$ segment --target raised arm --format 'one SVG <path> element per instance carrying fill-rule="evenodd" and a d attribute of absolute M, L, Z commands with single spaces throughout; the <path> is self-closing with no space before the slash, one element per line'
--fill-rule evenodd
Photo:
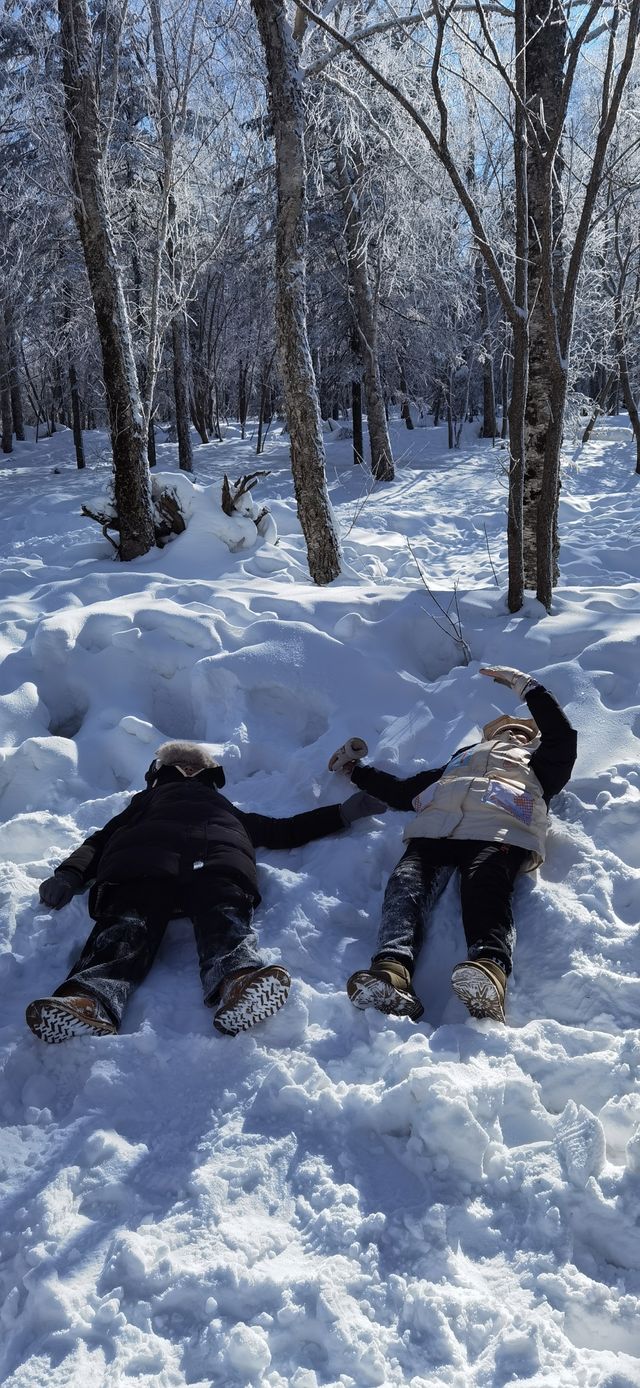
<path fill-rule="evenodd" d="M 535 685 L 525 695 L 526 702 L 541 734 L 541 745 L 532 755 L 531 766 L 542 787 L 547 802 L 569 782 L 577 756 L 577 733 L 551 693 L 543 685 Z"/>
<path fill-rule="evenodd" d="M 532 676 L 508 667 L 483 667 L 480 672 L 511 689 L 521 699 L 525 700 L 540 732 L 542 742 L 531 757 L 531 768 L 542 786 L 544 797 L 547 802 L 565 786 L 570 778 L 577 755 L 577 733 L 551 693 Z"/>

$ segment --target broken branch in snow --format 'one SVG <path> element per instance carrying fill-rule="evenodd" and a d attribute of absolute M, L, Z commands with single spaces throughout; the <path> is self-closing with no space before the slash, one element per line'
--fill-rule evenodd
<path fill-rule="evenodd" d="M 250 492 L 255 486 L 260 478 L 270 475 L 270 470 L 258 470 L 252 473 L 244 475 L 234 482 L 232 492 L 227 475 L 224 474 L 222 489 L 222 510 L 231 517 L 240 498 Z M 265 513 L 263 509 L 261 516 Z"/>

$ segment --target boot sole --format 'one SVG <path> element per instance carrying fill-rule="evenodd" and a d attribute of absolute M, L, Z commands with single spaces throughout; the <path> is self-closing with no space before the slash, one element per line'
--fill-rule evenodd
<path fill-rule="evenodd" d="M 348 996 L 355 1007 L 363 1011 L 371 1007 L 388 1015 L 408 1016 L 412 1021 L 418 1021 L 424 1013 L 424 1008 L 418 999 L 402 993 L 391 984 L 363 971 L 352 976 L 347 985 Z"/>
<path fill-rule="evenodd" d="M 477 968 L 462 965 L 455 968 L 452 975 L 452 989 L 464 1004 L 472 1017 L 479 1019 L 489 1019 L 505 1023 L 505 1012 L 498 987 L 490 977 Z"/>
<path fill-rule="evenodd" d="M 26 1010 L 27 1025 L 38 1038 L 47 1043 L 56 1044 L 80 1035 L 108 1035 L 117 1034 L 117 1028 L 114 1023 L 97 1019 L 92 1020 L 83 1018 L 76 1013 L 73 1008 L 62 1000 L 47 1000 L 33 1001 Z"/>
<path fill-rule="evenodd" d="M 284 969 L 277 968 L 253 977 L 248 981 L 241 994 L 231 1005 L 221 1007 L 214 1017 L 214 1027 L 223 1034 L 236 1035 L 268 1019 L 283 1007 L 287 1000 L 291 985 L 291 979 Z"/>

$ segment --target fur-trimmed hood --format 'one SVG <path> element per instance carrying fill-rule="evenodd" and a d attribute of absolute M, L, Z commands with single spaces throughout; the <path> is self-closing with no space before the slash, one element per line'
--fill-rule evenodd
<path fill-rule="evenodd" d="M 164 743 L 157 749 L 155 758 L 148 769 L 145 778 L 147 786 L 153 786 L 161 767 L 174 766 L 184 767 L 196 773 L 205 770 L 215 770 L 218 774 L 213 778 L 216 786 L 221 787 L 225 784 L 224 770 L 209 750 L 200 743 L 177 740 Z"/>

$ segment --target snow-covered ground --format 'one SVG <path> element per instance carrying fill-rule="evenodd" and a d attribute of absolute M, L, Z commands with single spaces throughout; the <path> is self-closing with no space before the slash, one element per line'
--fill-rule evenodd
<path fill-rule="evenodd" d="M 460 452 L 446 453 L 443 430 L 394 428 L 398 479 L 370 495 L 346 443 L 327 438 L 329 484 L 344 543 L 344 575 L 326 590 L 310 584 L 292 496 L 286 440 L 270 438 L 264 463 L 273 470 L 255 495 L 272 506 L 280 542 L 247 544 L 254 527 L 240 521 L 222 536 L 218 499 L 223 470 L 234 477 L 256 465 L 250 440 L 197 447 L 192 516 L 186 533 L 139 562 L 119 566 L 97 527 L 79 512 L 108 476 L 105 437 L 87 435 L 91 466 L 78 475 L 68 432 L 17 447 L 0 472 L 2 934 L 0 1316 L 0 1381 L 11 1388 L 156 1388 L 263 1385 L 273 1388 L 440 1388 L 637 1388 L 640 1383 L 640 479 L 634 475 L 630 431 L 622 420 L 604 422 L 588 449 L 568 451 L 561 510 L 562 579 L 550 617 L 531 599 L 518 617 L 505 610 L 504 454 L 469 434 Z M 327 757 L 350 734 L 365 736 L 377 765 L 406 772 L 441 761 L 492 715 L 514 709 L 513 696 L 477 675 L 483 661 L 535 671 L 559 698 L 580 732 L 576 777 L 554 804 L 546 865 L 516 885 L 518 942 L 507 1026 L 471 1021 L 450 991 L 449 970 L 464 953 L 455 882 L 438 905 L 415 982 L 427 1010 L 420 1025 L 353 1009 L 344 980 L 370 957 L 385 881 L 400 853 L 403 817 L 392 813 L 288 855 L 262 854 L 259 934 L 267 958 L 286 962 L 296 978 L 290 1001 L 275 1019 L 247 1036 L 220 1038 L 202 1004 L 190 925 L 176 921 L 118 1036 L 45 1047 L 24 1027 L 24 1006 L 59 983 L 89 928 L 85 897 L 56 914 L 38 904 L 37 885 L 79 841 L 125 806 L 159 742 L 168 736 L 204 739 L 223 756 L 230 797 L 243 807 L 280 815 L 347 797 L 350 785 L 326 772 Z M 468 667 L 419 577 L 408 540 L 445 607 L 457 582 Z M 159 468 L 175 471 L 175 448 L 161 444 Z"/>

